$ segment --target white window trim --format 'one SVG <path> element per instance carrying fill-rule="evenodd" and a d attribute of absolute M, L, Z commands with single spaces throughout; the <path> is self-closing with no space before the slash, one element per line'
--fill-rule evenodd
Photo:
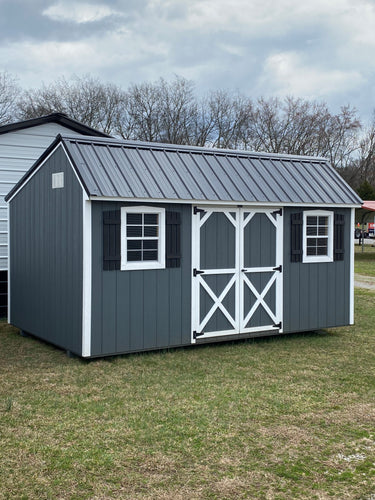
<path fill-rule="evenodd" d="M 161 269 L 165 268 L 165 209 L 163 208 L 147 206 L 127 206 L 121 208 L 121 270 L 134 270 L 157 269 Z M 159 226 L 158 249 L 158 261 L 127 262 L 127 247 L 126 224 L 126 215 L 129 213 L 153 213 L 159 215 Z"/>
<path fill-rule="evenodd" d="M 309 211 L 304 211 L 303 214 L 303 263 L 333 262 L 333 239 L 334 219 L 334 215 L 332 211 L 314 210 Z M 307 216 L 324 216 L 328 217 L 328 254 L 320 256 L 313 256 L 307 255 Z"/>

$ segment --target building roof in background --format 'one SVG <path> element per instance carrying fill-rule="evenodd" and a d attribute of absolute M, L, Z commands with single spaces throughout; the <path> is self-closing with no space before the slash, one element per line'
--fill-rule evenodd
<path fill-rule="evenodd" d="M 375 211 L 375 201 L 363 201 L 362 208 L 365 209 L 372 211 Z"/>
<path fill-rule="evenodd" d="M 7 196 L 7 200 L 12 197 L 48 154 L 59 144 L 63 145 L 89 197 L 119 198 L 135 200 L 225 202 L 277 204 L 326 204 L 361 205 L 361 199 L 329 164 L 327 160 L 322 158 L 261 153 L 233 150 L 212 149 L 153 143 L 136 142 L 90 137 L 58 135 L 55 141 Z"/>
<path fill-rule="evenodd" d="M 85 125 L 78 121 L 73 119 L 62 113 L 54 113 L 40 117 L 17 122 L 1 126 L 0 127 L 0 135 L 5 133 L 12 132 L 49 123 L 58 123 L 68 128 L 74 132 L 89 136 L 110 137 L 109 135 Z"/>

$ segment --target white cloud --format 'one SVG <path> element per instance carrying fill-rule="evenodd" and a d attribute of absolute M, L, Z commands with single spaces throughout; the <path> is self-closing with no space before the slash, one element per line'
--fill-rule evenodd
<path fill-rule="evenodd" d="M 116 13 L 109 7 L 105 5 L 95 5 L 87 3 L 60 1 L 49 7 L 42 12 L 43 15 L 48 17 L 53 20 L 62 22 L 67 21 L 74 22 L 80 24 L 93 22 L 102 20 Z"/>
<path fill-rule="evenodd" d="M 359 71 L 351 70 L 329 69 L 308 64 L 304 59 L 302 55 L 295 52 L 283 52 L 271 55 L 266 59 L 261 77 L 259 83 L 259 88 L 265 88 L 274 93 L 283 95 L 287 94 L 307 98 L 324 98 L 330 95 L 344 93 L 352 90 L 364 83 L 364 79 Z"/>
<path fill-rule="evenodd" d="M 375 71 L 375 0 L 207 0 L 98 0 L 98 4 L 85 0 L 48 0 L 49 7 L 44 10 L 43 34 L 35 27 L 29 31 L 23 27 L 12 43 L 6 37 L 0 45 L 0 66 L 19 76 L 23 86 L 38 86 L 43 79 L 47 84 L 62 75 L 90 73 L 106 81 L 112 81 L 126 87 L 129 83 L 173 77 L 174 73 L 193 79 L 199 88 L 205 90 L 219 88 L 236 89 L 252 96 L 276 94 L 291 94 L 302 97 L 360 105 L 364 101 L 366 109 L 373 106 Z M 55 32 L 59 41 L 52 41 Z"/>
<path fill-rule="evenodd" d="M 144 38 L 129 30 L 125 28 L 108 33 L 99 40 L 94 37 L 88 37 L 80 41 L 68 42 L 46 41 L 47 42 L 25 41 L 0 45 L 0 65 L 16 75 L 18 71 L 16 65 L 22 61 L 22 74 L 29 81 L 28 86 L 39 86 L 42 80 L 48 84 L 63 75 L 68 76 L 72 74 L 78 75 L 88 73 L 101 76 L 104 81 L 110 81 L 114 82 L 113 75 L 122 71 L 129 74 L 130 81 L 137 81 L 138 76 L 134 71 L 134 67 L 141 75 L 143 71 L 149 71 L 150 66 L 155 71 L 153 64 L 165 56 L 166 49 L 163 43 L 151 43 Z M 148 75 L 139 77 L 143 79 L 150 77 Z M 4 61 L 10 61 L 10 64 L 5 64 Z M 162 76 L 161 72 L 154 77 Z"/>

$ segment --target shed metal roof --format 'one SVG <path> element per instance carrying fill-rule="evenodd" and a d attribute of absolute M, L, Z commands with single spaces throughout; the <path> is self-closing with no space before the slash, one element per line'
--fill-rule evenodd
<path fill-rule="evenodd" d="M 114 139 L 104 139 L 96 137 L 68 136 L 57 136 L 54 143 L 7 197 L 9 199 L 49 152 L 61 141 L 88 195 L 94 197 L 180 201 L 298 204 L 327 204 L 358 205 L 362 203 L 360 198 L 329 164 L 327 160 L 322 158 L 247 152 L 247 151 L 212 149 L 185 146 L 125 141 Z"/>
<path fill-rule="evenodd" d="M 65 114 L 56 112 L 54 113 L 36 118 L 20 121 L 0 126 L 0 135 L 3 134 L 41 125 L 49 123 L 58 123 L 68 128 L 74 132 L 89 136 L 111 137 L 109 135 L 86 125 L 76 120 L 71 118 Z"/>

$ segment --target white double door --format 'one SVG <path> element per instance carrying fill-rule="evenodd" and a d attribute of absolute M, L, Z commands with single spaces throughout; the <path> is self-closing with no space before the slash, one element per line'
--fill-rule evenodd
<path fill-rule="evenodd" d="M 234 208 L 193 206 L 192 225 L 192 343 L 197 339 L 250 332 L 273 331 L 277 332 L 282 331 L 282 243 L 283 239 L 282 210 L 274 208 Z"/>

